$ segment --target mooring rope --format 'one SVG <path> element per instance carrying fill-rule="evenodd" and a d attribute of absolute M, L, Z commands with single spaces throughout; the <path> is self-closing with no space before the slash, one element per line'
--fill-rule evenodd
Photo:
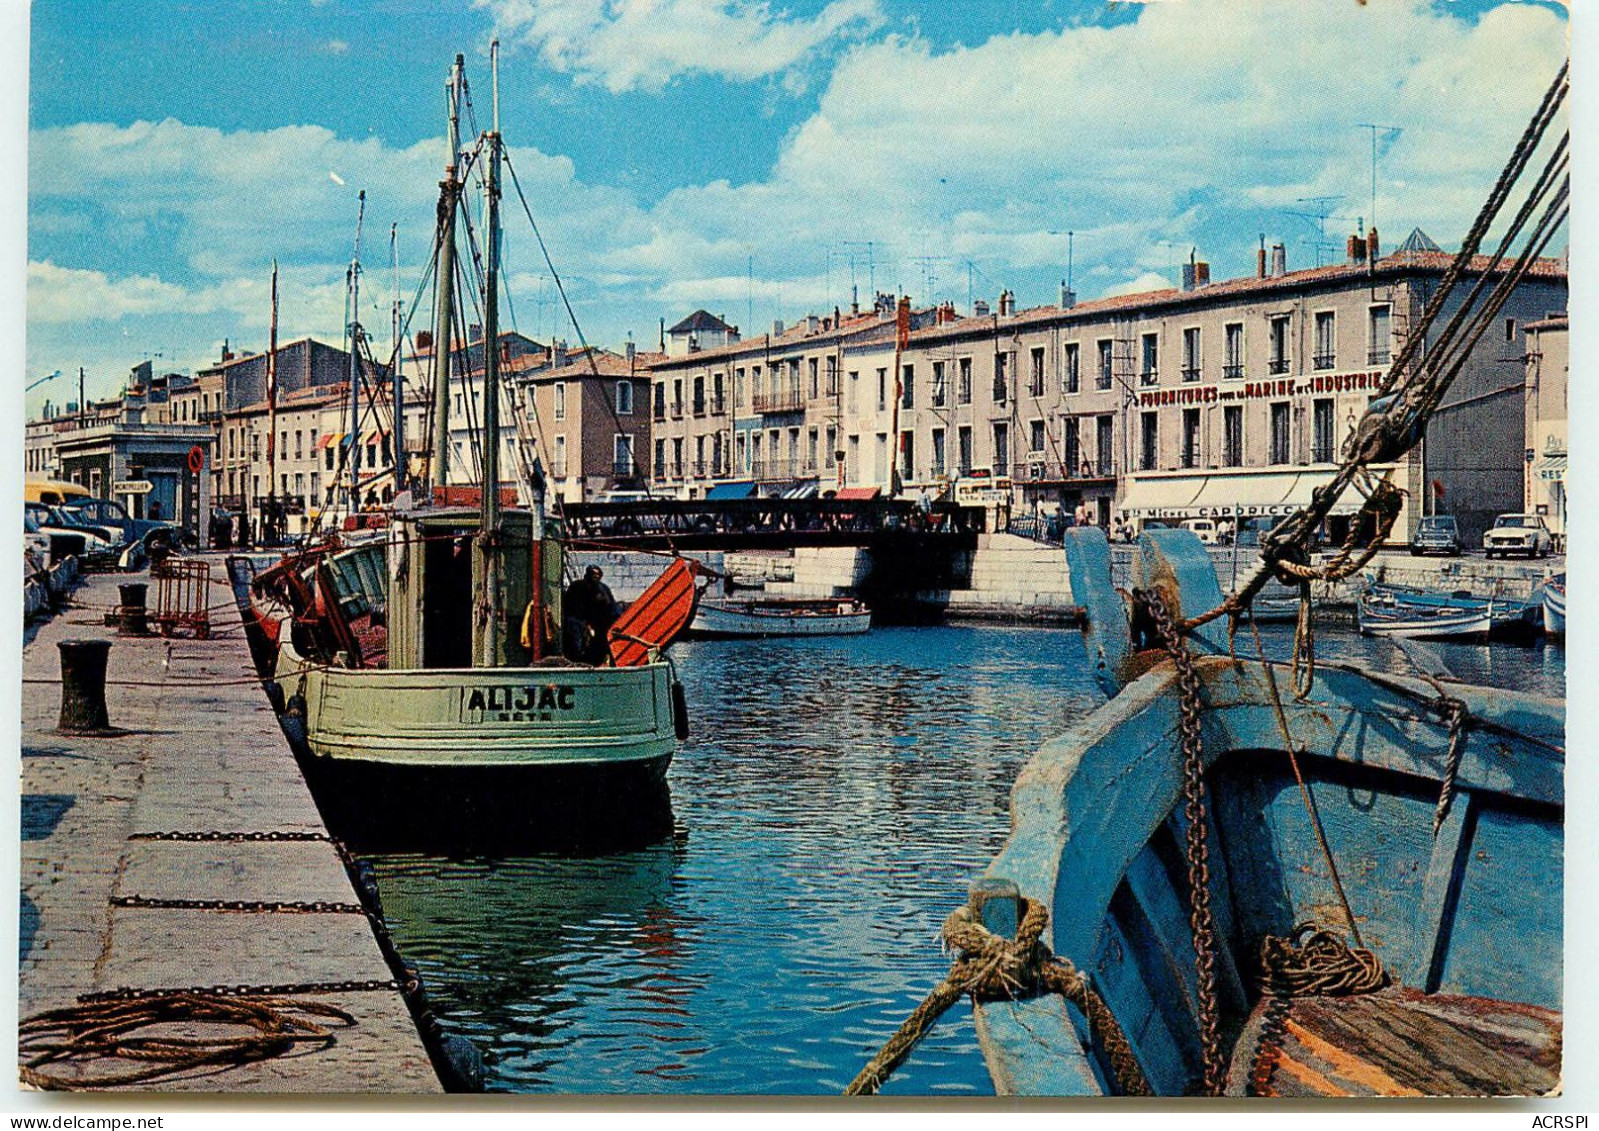
<path fill-rule="evenodd" d="M 229 997 L 198 991 L 181 991 L 156 996 L 94 1001 L 41 1012 L 19 1023 L 19 1054 L 26 1059 L 18 1071 L 23 1084 L 46 1090 L 82 1090 L 125 1086 L 199 1068 L 237 1066 L 278 1057 L 305 1043 L 326 1047 L 336 1042 L 334 1032 L 311 1018 L 327 1019 L 344 1028 L 356 1024 L 353 1015 L 328 1004 L 271 997 Z M 96 1075 L 93 1066 L 106 1060 L 139 1062 L 141 1066 L 128 1071 L 102 1070 Z M 224 1032 L 181 1036 L 171 1026 L 199 1029 L 222 1026 Z M 70 1066 L 78 1070 L 63 1072 L 46 1066 Z M 158 1030 L 141 1036 L 140 1031 L 157 1026 Z"/>
<path fill-rule="evenodd" d="M 844 1091 L 847 1096 L 875 1094 L 942 1013 L 963 996 L 969 995 L 976 1001 L 1015 1000 L 1043 993 L 1058 993 L 1077 1007 L 1089 1021 L 1091 1035 L 1101 1042 L 1123 1095 L 1149 1096 L 1149 1087 L 1125 1034 L 1101 997 L 1070 961 L 1052 954 L 1042 938 L 1049 914 L 1039 901 L 1022 898 L 1023 915 L 1014 940 L 1002 938 L 988 930 L 969 906 L 956 909 L 947 919 L 942 930 L 945 943 L 959 952 L 946 978 L 933 989 Z"/>

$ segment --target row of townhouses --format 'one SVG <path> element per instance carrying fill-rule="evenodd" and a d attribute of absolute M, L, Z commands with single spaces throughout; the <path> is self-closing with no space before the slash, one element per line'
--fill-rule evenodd
<path fill-rule="evenodd" d="M 912 311 L 901 334 L 895 296 L 879 295 L 870 309 L 826 312 L 745 340 L 722 319 L 700 310 L 662 333 L 662 352 L 577 350 L 502 334 L 501 465 L 507 480 L 527 481 L 537 460 L 555 497 L 571 502 L 639 488 L 669 497 L 872 490 L 938 494 L 960 476 L 982 468 L 1013 483 L 1014 507 L 1083 508 L 1101 525 L 1287 514 L 1332 476 L 1341 447 L 1452 259 L 1417 230 L 1395 253 L 1379 256 L 1376 237 L 1350 237 L 1346 262 L 1290 272 L 1281 247 L 1261 251 L 1254 276 L 1211 282 L 1206 263 L 1189 263 L 1178 288 L 1018 310 L 1009 292 L 963 316 L 950 305 Z M 349 353 L 307 338 L 278 349 L 276 408 L 268 406 L 264 354 L 230 355 L 191 377 L 136 367 L 123 397 L 29 422 L 26 459 L 29 476 L 73 478 L 142 512 L 151 502 L 191 523 L 215 505 L 236 512 L 283 504 L 291 533 L 348 504 L 352 465 L 357 506 L 383 504 L 395 494 L 389 372 L 363 361 L 352 428 Z M 1500 512 L 1533 509 L 1565 529 L 1566 272 L 1561 262 L 1537 262 L 1470 355 L 1417 451 L 1389 471 L 1408 499 L 1396 537 L 1406 539 L 1423 512 L 1452 512 L 1471 539 Z M 456 344 L 449 418 L 450 482 L 475 483 L 481 478 L 482 342 Z M 432 344 L 424 332 L 404 362 L 403 444 L 413 473 L 430 445 Z M 1358 498 L 1335 511 L 1328 535 L 1339 538 Z"/>
<path fill-rule="evenodd" d="M 895 470 L 908 493 L 936 489 L 977 467 L 1013 480 L 1017 506 L 1086 506 L 1100 524 L 1289 513 L 1332 475 L 1344 443 L 1452 259 L 1418 230 L 1394 254 L 1380 256 L 1375 238 L 1350 237 L 1346 263 L 1290 272 L 1282 246 L 1261 251 L 1254 276 L 1212 282 L 1206 263 L 1190 263 L 1178 288 L 1020 310 L 1002 293 L 997 307 L 957 318 L 949 307 L 918 312 L 904 348 L 898 347 L 892 298 L 869 311 L 811 318 L 758 337 L 672 357 L 654 366 L 652 478 L 664 490 L 691 498 L 730 482 L 773 491 L 891 486 Z M 1472 538 L 1499 513 L 1551 502 L 1529 502 L 1529 476 L 1554 484 L 1564 465 L 1564 385 L 1559 385 L 1559 453 L 1527 434 L 1527 389 L 1529 365 L 1566 308 L 1566 269 L 1552 259 L 1535 263 L 1459 373 L 1422 446 L 1390 473 L 1408 494 L 1399 534 L 1406 538 L 1423 511 L 1448 510 Z M 1360 505 L 1354 497 L 1341 504 L 1330 530 Z M 1544 414 L 1557 408 L 1546 390 Z"/>

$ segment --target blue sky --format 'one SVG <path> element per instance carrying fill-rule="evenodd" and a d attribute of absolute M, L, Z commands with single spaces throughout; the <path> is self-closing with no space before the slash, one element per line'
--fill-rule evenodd
<path fill-rule="evenodd" d="M 282 334 L 338 340 L 358 189 L 368 193 L 364 319 L 386 336 L 391 222 L 407 293 L 419 277 L 442 158 L 442 79 L 454 51 L 465 52 L 480 122 L 489 114 L 487 41 L 499 29 L 503 127 L 519 174 L 590 341 L 653 343 L 658 327 L 703 306 L 752 331 L 849 300 L 850 283 L 960 304 L 1011 287 L 1024 307 L 1056 300 L 1070 231 L 1075 231 L 1074 283 L 1081 296 L 1163 285 L 1194 247 L 1219 278 L 1248 272 L 1259 236 L 1287 243 L 1292 267 L 1332 254 L 1371 208 L 1369 121 L 1402 126 L 1380 146 L 1377 222 L 1388 245 L 1419 224 L 1447 247 L 1459 239 L 1566 48 L 1564 10 L 1544 3 L 1167 0 L 1145 5 L 1046 0 L 924 5 L 903 0 L 229 0 L 36 0 L 31 29 L 28 376 L 86 366 L 94 391 L 112 392 L 140 359 L 183 370 L 214 360 L 221 343 L 265 347 L 269 261 L 282 263 Z M 506 243 L 516 324 L 535 338 L 571 337 L 524 221 L 510 215 Z M 1330 216 L 1323 248 L 1311 218 L 1323 196 Z M 29 409 L 68 390 L 47 385 L 29 396 Z"/>

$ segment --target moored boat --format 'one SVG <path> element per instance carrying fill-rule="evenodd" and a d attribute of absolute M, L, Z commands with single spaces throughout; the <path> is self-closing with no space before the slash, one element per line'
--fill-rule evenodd
<path fill-rule="evenodd" d="M 1544 630 L 1550 636 L 1564 638 L 1566 630 L 1566 575 L 1560 574 L 1544 584 L 1541 605 Z"/>
<path fill-rule="evenodd" d="M 1047 913 L 1049 949 L 1083 974 L 1117 1026 L 1090 1028 L 1055 995 L 979 1002 L 976 1031 L 999 1093 L 1097 1095 L 1143 1087 L 1160 1096 L 1205 1091 L 1207 1074 L 1226 1094 L 1544 1094 L 1560 1086 L 1563 712 L 1558 701 L 1493 689 L 1434 684 L 1324 664 L 1308 697 L 1293 697 L 1287 667 L 1229 654 L 1226 626 L 1214 621 L 1189 636 L 1195 686 L 1185 692 L 1182 668 L 1161 653 L 1137 652 L 1102 540 L 1074 531 L 1067 537 L 1074 596 L 1089 612 L 1086 644 L 1112 701 L 1035 754 L 1012 790 L 1012 833 L 985 880 L 984 919 L 1003 936 L 1025 915 L 991 894 L 1013 889 Z M 1174 622 L 1215 606 L 1222 598 L 1200 545 L 1181 531 L 1161 531 L 1143 546 L 1136 591 L 1159 591 Z M 1193 809 L 1182 763 L 1191 752 L 1204 785 L 1205 808 Z M 1207 925 L 1196 937 L 1192 899 L 1195 876 L 1207 878 Z M 1318 955 L 1330 965 L 1293 989 L 1284 969 L 1311 969 Z M 1188 747 L 1185 701 L 1198 709 L 1200 749 Z M 1209 992 L 1196 979 L 1196 953 L 1204 953 L 1215 975 Z M 1187 836 L 1195 811 L 1202 815 L 1208 853 Z M 1356 991 L 1302 989 L 1318 979 Z M 1506 930 L 1517 940 L 1513 961 L 1501 949 Z M 1324 932 L 1305 939 L 1306 922 Z"/>
<path fill-rule="evenodd" d="M 430 505 L 457 490 L 447 482 L 450 349 L 435 350 L 435 424 L 430 467 L 431 486 L 418 503 L 399 507 L 351 538 L 335 535 L 252 578 L 242 558 L 229 562 L 255 657 L 317 803 L 333 832 L 365 848 L 427 847 L 513 849 L 604 847 L 655 840 L 671 828 L 665 772 L 686 726 L 686 708 L 664 650 L 691 620 L 698 595 L 698 564 L 678 557 L 615 624 L 596 624 L 599 665 L 562 655 L 564 542 L 559 518 L 545 516 L 541 476 L 530 477 L 527 508 L 508 507 L 498 491 L 455 485 L 476 496 L 477 506 Z M 498 182 L 502 145 L 497 127 L 479 140 L 489 230 L 482 340 L 497 341 Z M 459 55 L 452 76 L 451 152 L 440 211 L 441 248 L 453 240 L 458 203 L 456 110 L 462 89 Z M 482 443 L 481 483 L 500 484 L 498 443 Z M 450 274 L 440 267 L 438 325 L 452 327 Z M 485 397 L 480 431 L 498 437 L 498 396 Z M 482 350 L 485 388 L 498 389 L 499 351 Z M 353 520 L 361 494 L 350 467 L 349 509 Z M 396 480 L 407 480 L 409 469 L 396 465 Z"/>
<path fill-rule="evenodd" d="M 1391 636 L 1415 639 L 1486 639 L 1494 624 L 1494 603 L 1489 601 L 1450 603 L 1401 600 L 1392 591 L 1372 590 L 1360 596 L 1358 604 L 1358 624 L 1363 635 Z"/>
<path fill-rule="evenodd" d="M 689 631 L 692 636 L 703 638 L 731 638 L 848 635 L 866 633 L 871 627 L 871 611 L 860 601 L 850 598 L 817 600 L 760 598 L 740 601 L 701 601 Z"/>

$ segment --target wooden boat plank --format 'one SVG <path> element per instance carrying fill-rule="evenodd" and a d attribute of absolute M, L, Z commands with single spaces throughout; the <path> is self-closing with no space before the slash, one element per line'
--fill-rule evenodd
<path fill-rule="evenodd" d="M 1466 866 L 1470 844 L 1469 833 L 1475 821 L 1468 821 L 1468 816 L 1477 804 L 1475 794 L 1468 792 L 1456 796 L 1434 840 L 1408 945 L 1388 961 L 1389 972 L 1405 984 L 1431 991 L 1437 990 L 1439 967 L 1448 947 L 1448 927 L 1458 895 L 1460 876 Z"/>
<path fill-rule="evenodd" d="M 1180 1034 L 1192 1031 L 1195 1022 L 1192 1014 L 1183 1009 L 1181 989 L 1172 981 L 1153 928 L 1123 887 L 1112 902 L 1110 915 L 1102 923 L 1092 967 L 1093 982 L 1122 1027 L 1150 1079 L 1151 1086 L 1160 1094 L 1184 1093 L 1199 1071 L 1199 1063 Z"/>
<path fill-rule="evenodd" d="M 1218 948 L 1216 965 L 1217 983 L 1224 1005 L 1243 1011 L 1249 999 L 1242 977 L 1233 956 L 1239 942 L 1238 927 L 1233 905 L 1232 883 L 1225 856 L 1219 849 L 1221 843 L 1214 803 L 1207 804 L 1206 819 L 1209 851 L 1207 856 L 1211 893 L 1211 909 L 1217 935 L 1225 944 Z M 1174 811 L 1167 824 L 1173 835 L 1173 852 L 1180 851 L 1174 846 L 1183 844 L 1187 826 L 1186 816 L 1180 808 Z M 1187 908 L 1186 895 L 1182 907 Z"/>
<path fill-rule="evenodd" d="M 1418 991 L 1395 987 L 1371 994 L 1342 997 L 1308 997 L 1293 999 L 1269 1090 L 1277 1096 L 1475 1096 L 1546 1095 L 1560 1088 L 1561 1015 L 1546 1009 L 1461 995 L 1422 996 Z M 1229 1075 L 1228 1094 L 1243 1095 L 1258 1051 L 1265 1007 L 1263 1003 L 1245 1026 Z"/>
<path fill-rule="evenodd" d="M 1438 988 L 1445 993 L 1499 995 L 1507 983 L 1528 987 L 1520 999 L 1553 1009 L 1561 1006 L 1563 921 L 1561 896 L 1564 841 L 1558 821 L 1529 822 L 1502 808 L 1484 805 L 1477 816 L 1466 869 L 1460 878 L 1460 891 L 1450 926 L 1451 943 L 1440 973 Z"/>
<path fill-rule="evenodd" d="M 1076 1010 L 1055 994 L 1025 1000 L 981 1002 L 974 1011 L 978 1041 L 986 1056 L 997 1095 L 1103 1095 L 1110 1091 L 1095 1062 L 1082 1051 L 1083 1024 Z M 1046 1057 L 1033 1054 L 1040 1042 L 1052 1052 Z"/>

